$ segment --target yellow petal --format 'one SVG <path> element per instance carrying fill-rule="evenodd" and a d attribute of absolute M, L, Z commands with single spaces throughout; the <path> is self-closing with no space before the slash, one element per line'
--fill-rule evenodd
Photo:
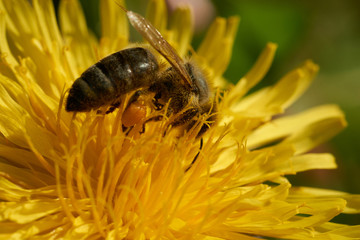
<path fill-rule="evenodd" d="M 0 239 L 11 239 L 18 240 L 27 239 L 35 237 L 39 239 L 47 239 L 56 238 L 62 236 L 61 231 L 68 228 L 70 224 L 66 220 L 63 215 L 59 214 L 49 215 L 35 222 L 31 222 L 26 224 L 18 224 L 14 223 L 9 225 L 8 223 L 0 223 Z M 42 238 L 38 238 L 40 234 Z M 48 231 L 51 234 L 46 234 Z M 10 229 L 7 228 L 11 225 Z M 46 233 L 42 235 L 41 233 Z"/>
<path fill-rule="evenodd" d="M 1 109 L 0 116 L 1 114 L 0 121 L 0 131 L 6 138 L 19 146 L 26 146 L 26 142 L 21 133 L 25 132 L 23 121 L 23 117 L 26 113 L 8 94 L 6 90 L 0 84 L 0 105 Z"/>
<path fill-rule="evenodd" d="M 39 36 L 40 33 L 36 18 L 33 9 L 28 1 L 23 1 L 10 0 L 6 1 L 0 1 L 0 9 L 6 12 L 7 16 L 6 15 L 7 27 L 11 35 L 17 35 L 17 36 L 21 35 L 30 36 L 30 35 Z"/>
<path fill-rule="evenodd" d="M 26 169 L 22 168 L 15 167 L 10 164 L 6 163 L 1 163 L 0 161 L 0 175 L 4 174 L 2 175 L 9 177 L 13 181 L 15 181 L 24 186 L 34 188 L 40 187 L 44 186 L 46 181 L 51 181 L 47 183 L 53 182 L 52 181 L 50 176 L 41 172 L 34 170 L 35 171 L 30 171 Z M 5 195 L 7 195 L 6 199 L 10 199 L 8 198 L 14 196 L 8 192 L 4 192 Z"/>
<path fill-rule="evenodd" d="M 226 101 L 225 106 L 232 106 L 263 78 L 268 71 L 274 58 L 277 45 L 273 43 L 268 43 L 265 49 L 264 49 L 251 69 L 244 77 L 240 79 L 236 85 L 229 91 L 227 96 L 224 100 Z"/>
<path fill-rule="evenodd" d="M 340 132 L 347 124 L 343 116 L 337 116 L 339 117 L 334 117 L 318 121 L 311 124 L 307 126 L 300 131 L 295 133 L 288 138 L 284 140 L 284 143 L 290 143 L 294 146 L 296 150 L 296 154 L 300 154 L 308 151 L 312 149 L 322 143 L 328 140 Z"/>
<path fill-rule="evenodd" d="M 262 116 L 265 120 L 276 114 L 282 113 L 285 109 L 299 97 L 306 89 L 315 76 L 318 70 L 318 66 L 310 61 L 306 61 L 304 65 L 297 69 L 291 72 L 286 75 L 277 83 L 271 87 L 265 88 L 252 94 L 245 98 L 232 108 L 232 111 L 237 112 L 245 112 L 251 116 Z"/>
<path fill-rule="evenodd" d="M 319 199 L 340 198 L 345 199 L 347 203 L 345 209 L 344 208 L 344 213 L 359 213 L 360 211 L 360 195 L 355 195 L 344 192 L 334 190 L 306 187 L 296 187 L 291 189 L 289 197 L 291 200 L 302 201 L 306 201 L 310 199 Z"/>
<path fill-rule="evenodd" d="M 360 227 L 359 225 L 353 226 L 349 226 L 343 225 L 343 226 L 337 229 L 329 231 L 329 232 L 322 234 L 323 236 L 324 234 L 324 238 L 328 236 L 332 239 L 347 240 L 351 240 L 360 239 Z M 330 239 L 328 238 L 326 238 L 326 239 Z"/>
<path fill-rule="evenodd" d="M 48 51 L 52 52 L 55 51 L 54 47 L 54 43 L 61 46 L 62 40 L 61 34 L 60 34 L 56 19 L 54 8 L 52 2 L 47 0 L 33 0 L 33 4 L 41 34 L 44 39 L 46 46 Z"/>
<path fill-rule="evenodd" d="M 100 3 L 100 8 L 101 28 L 102 32 L 101 47 L 99 55 L 99 60 L 104 57 L 112 53 L 120 50 L 126 47 L 128 43 L 128 34 L 129 36 L 128 28 L 128 24 L 126 14 L 117 4 L 125 7 L 125 4 L 123 0 L 117 0 L 116 2 L 112 0 L 101 0 Z"/>
<path fill-rule="evenodd" d="M 9 65 L 12 66 L 17 66 L 18 64 L 17 60 L 14 57 L 11 53 L 7 39 L 6 28 L 5 13 L 1 11 L 0 12 L 0 50 L 1 58 L 2 62 L 5 62 L 1 69 L 5 69 L 5 70 L 9 71 Z M 1 74 L 5 75 L 5 71 L 1 71 Z M 9 74 L 10 73 L 6 74 L 8 76 Z"/>
<path fill-rule="evenodd" d="M 196 58 L 198 62 L 207 65 L 210 71 L 210 79 L 214 79 L 214 84 L 217 86 L 221 85 L 220 77 L 223 73 L 228 65 L 231 57 L 233 44 L 240 19 L 237 17 L 231 17 L 228 19 L 220 18 L 216 18 L 215 20 L 209 29 L 197 52 L 197 56 Z"/>
<path fill-rule="evenodd" d="M 333 169 L 337 168 L 337 167 L 334 156 L 330 154 L 325 153 L 323 154 L 317 154 L 313 153 L 315 154 L 306 154 L 295 156 L 291 158 L 292 162 L 290 168 L 286 171 L 289 171 L 286 173 L 291 173 L 291 168 L 293 171 L 293 173 L 310 170 L 315 169 Z"/>
<path fill-rule="evenodd" d="M 337 199 L 327 201 L 320 202 L 289 204 L 285 204 L 275 201 L 258 211 L 248 211 L 244 217 L 243 215 L 241 222 L 237 222 L 241 219 L 234 218 L 228 225 L 231 231 L 235 231 L 246 232 L 251 234 L 268 236 L 287 239 L 291 238 L 298 239 L 308 239 L 319 235 L 315 231 L 310 228 L 305 228 L 315 226 L 322 222 L 330 219 L 339 213 L 345 204 L 345 200 Z M 297 217 L 297 214 L 310 214 L 306 217 Z M 317 210 L 322 211 L 324 214 L 316 214 Z M 274 224 L 274 216 L 279 224 Z"/>
<path fill-rule="evenodd" d="M 61 0 L 59 6 L 60 25 L 63 35 L 67 36 L 69 35 L 75 38 L 81 38 L 79 39 L 87 38 L 88 36 L 88 31 L 84 14 L 81 7 L 80 3 L 76 0 Z"/>
<path fill-rule="evenodd" d="M 160 33 L 165 34 L 168 20 L 167 22 L 167 9 L 166 4 L 164 0 L 150 0 L 148 3 L 146 15 L 146 19 L 151 22 L 151 23 Z"/>
<path fill-rule="evenodd" d="M 173 39 L 171 41 L 177 44 L 175 47 L 177 50 L 178 54 L 182 57 L 186 56 L 187 53 L 192 39 L 193 31 L 193 26 L 191 9 L 188 7 L 178 7 L 174 12 L 171 19 L 169 29 L 173 33 L 172 36 Z"/>
<path fill-rule="evenodd" d="M 76 59 L 74 62 L 74 66 L 71 63 L 70 67 L 75 67 L 76 66 L 77 75 L 95 62 L 96 62 L 96 59 L 94 50 L 97 45 L 97 41 L 93 35 L 89 33 L 86 23 L 85 17 L 80 4 L 77 0 L 62 0 L 59 6 L 59 10 L 60 26 L 66 42 L 71 50 L 72 57 Z"/>
<path fill-rule="evenodd" d="M 0 182 L 1 191 L 0 192 L 0 198 L 7 201 L 12 202 L 16 202 L 20 201 L 24 199 L 31 199 L 37 196 L 44 196 L 46 195 L 51 198 L 55 198 L 58 194 L 56 187 L 52 185 L 54 180 L 49 174 L 45 174 L 41 172 L 32 171 L 34 176 L 39 176 L 39 179 L 34 179 L 34 177 L 30 177 L 29 181 L 21 182 L 13 177 L 5 173 L 1 173 Z M 38 188 L 32 188 L 38 186 L 42 186 Z M 50 185 L 52 186 L 44 186 L 45 185 Z"/>
<path fill-rule="evenodd" d="M 33 1 L 34 9 L 24 1 L 14 1 L 13 7 L 9 4 L 4 4 L 5 11 L 9 16 L 14 17 L 13 22 L 7 20 L 7 27 L 11 29 L 11 24 L 21 25 L 20 32 L 16 32 L 11 30 L 7 31 L 10 47 L 5 42 L 1 45 L 4 52 L 2 57 L 16 78 L 8 74 L 6 76 L 11 77 L 23 86 L 26 81 L 33 81 L 37 80 L 41 87 L 50 95 L 59 95 L 58 88 L 54 88 L 54 85 L 59 83 L 49 81 L 48 77 L 50 69 L 56 66 L 57 70 L 61 72 L 63 68 L 59 52 L 62 45 L 62 39 L 59 33 L 53 8 L 51 1 L 42 1 Z M 22 25 L 23 21 L 12 14 L 27 16 L 28 25 Z M 36 26 L 36 29 L 32 29 L 31 25 Z M 29 79 L 26 80 L 22 79 L 25 77 Z M 27 11 L 23 15 L 22 11 Z M 37 24 L 38 20 L 42 24 Z M 41 65 L 41 69 L 36 67 Z"/>
<path fill-rule="evenodd" d="M 243 160 L 239 166 L 237 184 L 244 185 L 249 184 L 253 182 L 262 182 L 273 179 L 288 173 L 287 170 L 291 172 L 291 158 L 294 154 L 294 150 L 291 145 L 287 145 L 283 144 L 285 145 L 280 145 L 261 150 L 249 152 L 244 156 L 242 154 Z M 290 169 L 285 170 L 284 166 L 288 166 Z M 228 167 L 232 169 L 236 166 L 232 165 Z M 222 161 L 222 155 L 219 161 Z M 221 169 L 220 167 L 217 168 Z"/>
<path fill-rule="evenodd" d="M 7 202 L 9 203 L 4 202 L 0 203 L 0 213 L 1 211 L 0 219 L 1 221 L 8 220 L 18 223 L 22 224 L 27 223 L 56 212 L 60 210 L 61 208 L 59 201 L 55 200 L 46 200 L 42 201 L 38 200 L 32 200 L 22 203 L 15 203 Z"/>
<path fill-rule="evenodd" d="M 254 148 L 271 143 L 272 142 L 278 141 L 294 134 L 301 131 L 308 126 L 317 122 L 323 121 L 327 119 L 337 119 L 335 118 L 343 119 L 343 114 L 341 110 L 335 105 L 324 105 L 322 106 L 316 107 L 297 114 L 282 117 L 274 120 L 263 125 L 251 133 L 248 137 L 247 142 L 247 146 L 250 148 Z"/>

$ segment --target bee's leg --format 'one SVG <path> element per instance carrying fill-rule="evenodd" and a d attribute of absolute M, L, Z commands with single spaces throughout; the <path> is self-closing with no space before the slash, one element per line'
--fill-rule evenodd
<path fill-rule="evenodd" d="M 193 120 L 194 117 L 199 114 L 199 109 L 195 108 L 190 108 L 183 113 L 170 124 L 174 127 L 180 126 L 185 124 L 189 124 L 191 125 L 190 129 L 193 126 L 196 121 Z M 190 123 L 195 122 L 192 124 Z"/>
<path fill-rule="evenodd" d="M 145 133 L 145 124 L 143 124 L 142 127 L 141 131 L 138 133 L 142 134 Z"/>
<path fill-rule="evenodd" d="M 122 131 L 125 132 L 128 130 L 129 133 L 133 127 L 134 126 L 126 127 L 123 125 L 122 126 Z M 126 136 L 128 134 L 127 132 Z"/>
<path fill-rule="evenodd" d="M 213 113 L 216 113 L 217 109 L 217 107 L 215 101 L 202 106 L 201 113 L 201 115 L 206 114 L 208 115 L 208 117 L 201 127 L 201 128 L 198 133 L 196 138 L 198 138 L 202 136 L 215 122 L 216 120 L 216 115 Z"/>
<path fill-rule="evenodd" d="M 141 95 L 146 94 L 146 91 L 142 90 L 137 90 L 137 92 L 136 90 L 130 98 L 127 105 L 129 106 L 131 104 L 138 100 Z"/>
<path fill-rule="evenodd" d="M 121 103 L 120 101 L 115 101 L 117 102 L 112 103 L 110 107 L 105 113 L 106 114 L 112 113 L 115 109 L 119 107 Z"/>
<path fill-rule="evenodd" d="M 145 124 L 151 121 L 159 121 L 163 120 L 163 116 L 161 115 L 157 115 L 159 116 L 155 116 L 150 118 L 146 120 L 144 124 Z"/>
<path fill-rule="evenodd" d="M 152 101 L 154 106 L 154 109 L 158 111 L 162 110 L 164 106 L 163 104 L 159 103 L 159 99 L 161 98 L 161 93 L 156 93 Z"/>
<path fill-rule="evenodd" d="M 143 134 L 141 133 L 145 133 L 145 124 L 151 121 L 160 121 L 164 118 L 163 117 L 162 115 L 157 115 L 159 116 L 155 116 L 148 119 L 143 123 L 142 129 L 140 133 Z"/>
<path fill-rule="evenodd" d="M 185 172 L 187 172 L 193 165 L 196 161 L 199 155 L 201 150 L 202 150 L 203 146 L 203 138 L 201 138 L 200 141 L 200 145 L 198 153 L 196 155 L 189 166 L 186 168 Z"/>
<path fill-rule="evenodd" d="M 198 133 L 197 138 L 203 135 L 214 123 L 216 119 L 216 116 L 212 115 L 206 120 L 208 122 L 204 123 Z"/>
<path fill-rule="evenodd" d="M 179 115 L 175 120 L 171 122 L 171 127 L 174 127 L 183 126 L 184 131 L 188 131 L 199 121 L 195 119 L 194 118 L 199 115 L 199 113 L 200 113 L 198 108 L 190 108 Z"/>

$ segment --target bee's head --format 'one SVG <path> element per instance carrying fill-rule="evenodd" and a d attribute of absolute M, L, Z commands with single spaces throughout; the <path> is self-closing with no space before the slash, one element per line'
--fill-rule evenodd
<path fill-rule="evenodd" d="M 179 112 L 187 106 L 190 100 L 192 95 L 194 95 L 183 82 L 183 81 L 179 74 L 171 67 L 161 73 L 157 80 L 152 83 L 149 88 L 149 91 L 155 93 L 154 99 L 155 101 L 155 105 L 162 105 L 164 106 L 169 103 L 169 112 L 175 113 Z"/>
<path fill-rule="evenodd" d="M 203 73 L 197 68 L 193 66 L 195 65 L 186 62 L 185 66 L 188 73 L 191 78 L 192 82 L 192 88 L 191 90 L 198 99 L 200 105 L 204 104 L 208 102 L 210 97 L 210 89 L 206 79 Z"/>
<path fill-rule="evenodd" d="M 209 87 L 207 82 L 203 74 L 196 68 L 190 63 L 186 63 L 185 66 L 188 73 L 192 81 L 191 88 L 184 84 L 184 80 L 172 66 L 160 74 L 159 78 L 149 87 L 149 91 L 155 93 L 155 98 L 156 104 L 161 104 L 166 105 L 170 100 L 169 106 L 169 110 L 175 113 L 179 112 L 185 108 L 189 104 L 190 100 L 194 105 L 202 105 L 208 103 L 210 98 Z"/>

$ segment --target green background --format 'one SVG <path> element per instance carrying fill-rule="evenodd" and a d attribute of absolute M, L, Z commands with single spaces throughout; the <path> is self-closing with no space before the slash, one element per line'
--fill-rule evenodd
<path fill-rule="evenodd" d="M 309 0 L 296 1 L 280 0 L 245 0 L 241 1 L 229 0 L 213 0 L 217 15 L 225 17 L 236 15 L 242 17 L 235 44 L 231 63 L 225 75 L 228 80 L 235 82 L 248 71 L 268 41 L 274 42 L 279 45 L 275 59 L 271 69 L 259 87 L 269 85 L 273 83 L 286 73 L 307 59 L 311 59 L 320 65 L 320 72 L 314 83 L 310 88 L 288 111 L 289 113 L 298 112 L 313 106 L 330 103 L 337 103 L 345 113 L 349 126 L 331 141 L 319 147 L 313 151 L 333 153 L 336 157 L 339 169 L 333 170 L 313 170 L 288 177 L 294 185 L 299 185 L 328 188 L 360 194 L 360 51 L 360 1 L 354 0 L 341 1 L 335 0 L 319 1 Z M 99 0 L 81 0 L 89 26 L 98 36 L 100 31 L 98 4 Z M 146 7 L 146 1 L 142 0 L 127 1 L 128 9 L 144 14 Z M 333 221 L 354 224 L 360 224 L 360 215 L 341 215 Z M 198 45 L 204 33 L 196 33 L 194 40 L 194 46 Z M 58 1 L 54 1 L 56 6 Z"/>

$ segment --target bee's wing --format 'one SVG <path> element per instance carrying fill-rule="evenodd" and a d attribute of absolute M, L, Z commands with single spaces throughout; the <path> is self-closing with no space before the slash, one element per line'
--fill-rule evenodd
<path fill-rule="evenodd" d="M 186 85 L 190 88 L 191 84 L 190 76 L 186 70 L 183 60 L 179 57 L 175 49 L 165 40 L 157 29 L 148 21 L 140 15 L 131 11 L 126 10 L 127 16 L 132 26 L 155 48 L 175 69 L 182 77 Z"/>

